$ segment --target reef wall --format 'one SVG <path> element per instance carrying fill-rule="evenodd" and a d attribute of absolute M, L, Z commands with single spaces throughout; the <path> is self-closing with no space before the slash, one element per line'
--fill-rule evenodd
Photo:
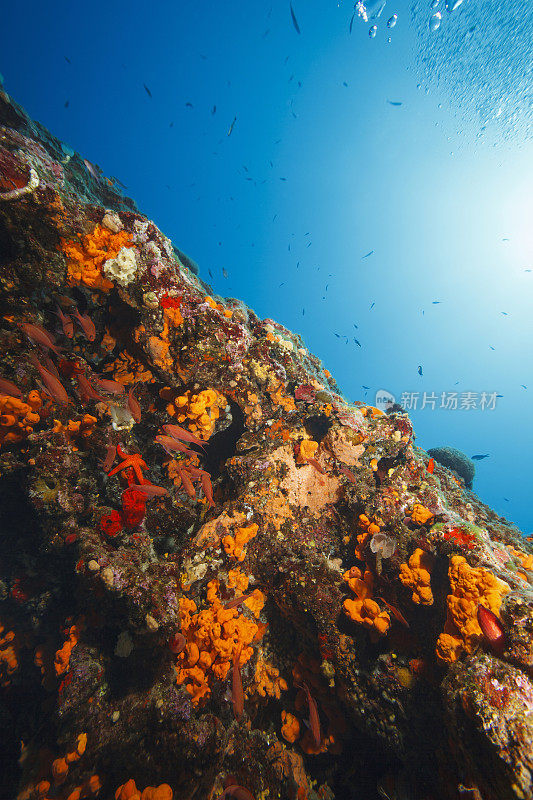
<path fill-rule="evenodd" d="M 533 730 L 531 548 L 517 529 L 491 511 L 452 473 L 415 446 L 412 425 L 404 412 L 385 414 L 363 403 L 347 404 L 329 372 L 296 335 L 231 298 L 220 298 L 179 259 L 179 251 L 114 183 L 32 120 L 5 94 L 0 94 L 0 279 L 2 295 L 0 405 L 0 697 L 2 798 L 134 798 L 279 798 L 283 800 L 405 798 L 501 800 L 532 797 Z"/>

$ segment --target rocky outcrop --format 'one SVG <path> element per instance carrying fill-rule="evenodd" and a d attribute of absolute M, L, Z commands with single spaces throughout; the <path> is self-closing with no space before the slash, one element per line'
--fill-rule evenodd
<path fill-rule="evenodd" d="M 0 667 L 5 797 L 27 798 L 260 798 L 480 798 L 494 800 L 532 797 L 533 726 L 531 552 L 519 531 L 484 505 L 457 476 L 416 447 L 410 419 L 400 409 L 386 415 L 364 403 L 347 403 L 330 374 L 297 335 L 232 299 L 219 297 L 179 258 L 180 251 L 98 169 L 67 149 L 4 94 L 0 95 L 0 281 L 2 289 L 0 411 L 0 530 L 1 540 Z"/>

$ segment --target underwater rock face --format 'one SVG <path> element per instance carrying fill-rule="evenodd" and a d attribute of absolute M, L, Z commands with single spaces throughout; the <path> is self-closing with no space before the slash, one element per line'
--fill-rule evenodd
<path fill-rule="evenodd" d="M 298 337 L 271 319 L 261 320 L 240 301 L 215 296 L 176 254 L 176 248 L 115 186 L 26 115 L 7 95 L 0 93 L 0 282 L 2 289 L 0 407 L 0 533 L 2 540 L 0 595 L 0 718 L 6 743 L 0 758 L 6 798 L 277 798 L 286 799 L 407 797 L 453 800 L 459 796 L 498 800 L 533 797 L 532 549 L 516 528 L 485 506 L 456 475 L 414 446 L 411 421 L 402 411 L 386 414 L 363 403 L 350 404 L 340 395 L 334 379 Z M 483 633 L 478 623 L 478 605 L 488 608 Z"/>

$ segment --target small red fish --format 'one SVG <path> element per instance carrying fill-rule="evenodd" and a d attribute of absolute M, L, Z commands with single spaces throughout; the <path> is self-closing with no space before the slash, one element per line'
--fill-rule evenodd
<path fill-rule="evenodd" d="M 100 464 L 102 468 L 106 473 L 109 472 L 115 460 L 117 452 L 117 449 L 115 445 L 109 445 L 106 454 L 104 461 Z"/>
<path fill-rule="evenodd" d="M 94 324 L 90 318 L 87 314 L 80 315 L 78 308 L 74 308 L 73 315 L 79 324 L 82 329 L 84 334 L 89 341 L 93 342 L 96 338 L 96 329 Z"/>
<path fill-rule="evenodd" d="M 178 470 L 178 472 L 182 482 L 182 485 L 185 491 L 190 498 L 195 499 L 196 497 L 196 492 L 194 488 L 193 484 L 189 476 L 185 470 Z"/>
<path fill-rule="evenodd" d="M 0 377 L 0 393 L 4 394 L 21 399 L 23 395 L 21 391 L 15 384 L 8 380 Z"/>
<path fill-rule="evenodd" d="M 208 501 L 209 507 L 215 506 L 212 492 L 212 486 L 209 473 L 202 471 L 201 480 L 201 485 L 205 495 Z"/>
<path fill-rule="evenodd" d="M 233 656 L 232 692 L 232 699 L 234 714 L 236 719 L 239 720 L 243 714 L 244 708 L 244 696 L 241 676 L 239 662 L 242 650 L 242 644 L 236 650 Z"/>
<path fill-rule="evenodd" d="M 51 373 L 42 366 L 33 352 L 30 356 L 31 363 L 35 366 L 39 373 L 48 393 L 52 399 L 62 405 L 68 405 L 69 400 L 65 389 L 59 380 Z"/>
<path fill-rule="evenodd" d="M 384 603 L 393 615 L 397 621 L 398 621 L 407 628 L 411 628 L 408 622 L 398 608 L 397 608 L 381 597 L 377 597 L 376 599 Z"/>
<path fill-rule="evenodd" d="M 491 610 L 480 604 L 477 606 L 477 619 L 483 635 L 491 650 L 497 655 L 501 656 L 505 648 L 506 640 L 504 629 L 500 620 Z"/>
<path fill-rule="evenodd" d="M 321 474 L 326 474 L 325 471 L 320 465 L 316 459 L 312 458 L 307 458 L 307 463 L 314 467 L 315 470 Z"/>
<path fill-rule="evenodd" d="M 134 387 L 129 390 L 128 397 L 127 405 L 130 412 L 133 418 L 136 423 L 140 423 L 141 419 L 141 408 L 140 404 L 133 394 L 135 387 Z"/>
<path fill-rule="evenodd" d="M 191 456 L 196 454 L 188 449 L 185 445 L 170 436 L 158 435 L 155 437 L 155 441 L 161 445 L 165 450 L 165 451 L 171 455 L 176 451 Z"/>
<path fill-rule="evenodd" d="M 79 391 L 82 402 L 86 402 L 88 400 L 92 400 L 101 401 L 105 402 L 105 398 L 101 397 L 95 390 L 83 374 L 76 374 L 76 380 L 78 384 Z"/>
<path fill-rule="evenodd" d="M 74 334 L 74 325 L 72 320 L 70 316 L 64 314 L 59 305 L 57 307 L 57 315 L 58 315 L 62 325 L 64 335 L 69 338 L 72 338 Z"/>
<path fill-rule="evenodd" d="M 152 484 L 146 483 L 148 484 L 131 484 L 130 488 L 135 489 L 142 493 L 147 499 L 152 499 L 150 498 L 168 495 L 168 491 L 166 488 Z"/>
<path fill-rule="evenodd" d="M 193 443 L 205 450 L 204 443 L 203 441 L 185 429 L 173 424 L 164 424 L 162 427 L 165 432 L 175 439 L 186 441 Z"/>
<path fill-rule="evenodd" d="M 96 377 L 92 380 L 104 391 L 117 395 L 125 394 L 125 389 L 124 385 L 116 381 L 108 379 Z"/>
<path fill-rule="evenodd" d="M 224 603 L 224 609 L 230 609 L 235 608 L 242 604 L 248 599 L 253 596 L 255 590 L 246 594 L 232 599 Z"/>
<path fill-rule="evenodd" d="M 321 733 L 319 716 L 317 704 L 311 694 L 307 684 L 304 680 L 303 686 L 307 699 L 309 711 L 309 723 L 311 732 L 312 732 L 316 747 L 320 749 L 321 743 Z"/>
<path fill-rule="evenodd" d="M 355 476 L 346 466 L 343 465 L 339 467 L 339 471 L 344 475 L 353 483 L 357 483 L 357 480 Z"/>
<path fill-rule="evenodd" d="M 169 647 L 172 653 L 176 655 L 182 652 L 185 648 L 186 644 L 186 640 L 184 635 L 180 632 L 176 632 L 169 640 Z"/>
<path fill-rule="evenodd" d="M 41 326 L 29 323 L 18 323 L 19 328 L 35 343 L 48 349 L 52 349 L 58 355 L 60 349 L 56 346 L 54 337 L 47 331 L 43 328 Z"/>
<path fill-rule="evenodd" d="M 433 458 L 430 458 L 430 459 L 427 466 L 427 470 L 431 475 L 434 471 L 434 469 L 435 463 Z"/>
<path fill-rule="evenodd" d="M 58 360 L 58 368 L 62 375 L 66 377 L 73 377 L 79 374 L 84 374 L 85 368 L 78 361 L 74 360 L 66 359 L 63 358 Z"/>

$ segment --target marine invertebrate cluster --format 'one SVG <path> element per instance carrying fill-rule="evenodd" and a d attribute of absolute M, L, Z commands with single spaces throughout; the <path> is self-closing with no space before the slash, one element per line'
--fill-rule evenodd
<path fill-rule="evenodd" d="M 435 560 L 433 555 L 418 547 L 410 557 L 407 563 L 402 564 L 400 570 L 400 579 L 402 583 L 412 589 L 412 598 L 413 602 L 423 605 L 432 605 L 434 600 L 431 588 L 431 572 Z"/>
<path fill-rule="evenodd" d="M 211 691 L 210 684 L 214 679 L 221 680 L 227 677 L 235 653 L 239 653 L 238 661 L 240 668 L 251 658 L 253 651 L 251 645 L 259 631 L 258 625 L 243 614 L 236 608 L 225 608 L 218 594 L 220 584 L 216 579 L 208 583 L 207 599 L 209 606 L 199 611 L 196 602 L 184 597 L 180 600 L 179 607 L 181 630 L 186 639 L 185 649 L 178 655 L 177 674 L 177 684 L 184 684 L 194 704 L 198 704 Z"/>
<path fill-rule="evenodd" d="M 391 622 L 389 612 L 381 610 L 379 604 L 372 598 L 374 582 L 373 574 L 366 569 L 363 576 L 359 568 L 353 567 L 348 571 L 344 573 L 343 578 L 356 596 L 357 600 L 346 599 L 343 604 L 344 612 L 354 621 L 370 630 L 371 638 L 375 640 L 388 631 Z"/>
<path fill-rule="evenodd" d="M 463 556 L 455 555 L 451 557 L 448 573 L 452 592 L 447 596 L 447 617 L 443 633 L 439 637 L 436 650 L 437 656 L 444 661 L 455 662 L 462 651 L 470 653 L 479 639 L 481 632 L 477 617 L 477 609 L 479 604 L 483 605 L 497 616 L 499 612 L 503 596 L 511 590 L 508 584 L 483 567 L 471 567 Z"/>
<path fill-rule="evenodd" d="M 0 686 L 5 686 L 9 685 L 11 675 L 18 669 L 18 645 L 14 631 L 6 631 L 5 625 L 0 620 Z"/>
<path fill-rule="evenodd" d="M 37 391 L 33 391 L 29 393 L 28 402 L 25 402 L 21 399 L 8 395 L 0 394 L 0 446 L 5 442 L 19 442 L 33 431 L 33 427 L 41 420 L 38 411 L 42 405 L 42 401 Z"/>
<path fill-rule="evenodd" d="M 228 534 L 222 540 L 222 544 L 227 555 L 239 561 L 243 561 L 246 556 L 246 552 L 245 545 L 257 535 L 259 528 L 258 523 L 253 523 L 248 526 L 238 528 L 234 536 Z"/>
<path fill-rule="evenodd" d="M 227 404 L 226 398 L 215 389 L 210 388 L 195 394 L 188 390 L 182 395 L 178 395 L 173 398 L 173 402 L 168 403 L 166 412 L 180 423 L 188 422 L 190 430 L 204 440 L 209 439 L 213 432 L 221 410 L 225 408 Z"/>
<path fill-rule="evenodd" d="M 108 291 L 113 288 L 113 283 L 104 276 L 103 271 L 104 264 L 111 259 L 116 258 L 123 247 L 127 247 L 131 242 L 131 235 L 123 230 L 114 233 L 98 223 L 91 233 L 78 237 L 78 241 L 62 239 L 62 247 L 67 259 L 67 265 L 68 279 L 71 285 L 82 283 L 90 288 Z"/>

